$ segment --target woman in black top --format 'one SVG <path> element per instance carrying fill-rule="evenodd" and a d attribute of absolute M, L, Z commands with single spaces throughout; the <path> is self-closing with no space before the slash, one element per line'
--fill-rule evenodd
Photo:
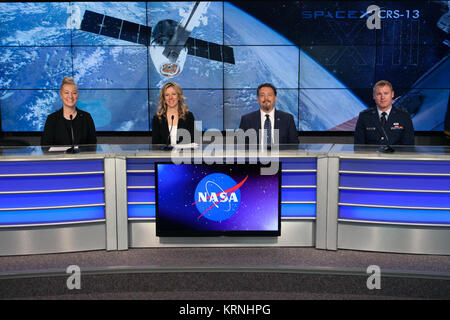
<path fill-rule="evenodd" d="M 77 108 L 76 105 L 78 98 L 78 89 L 73 79 L 69 77 L 64 77 L 60 89 L 60 96 L 64 106 L 59 110 L 49 115 L 46 121 L 43 133 L 41 137 L 41 145 L 45 146 L 60 145 L 70 145 L 73 143 L 74 145 L 89 144 L 97 144 L 95 126 L 93 120 L 90 114 Z M 72 139 L 72 133 L 71 124 L 73 129 L 74 142 Z"/>
<path fill-rule="evenodd" d="M 162 88 L 160 92 L 158 108 L 152 122 L 152 144 L 169 144 L 174 145 L 178 143 L 190 143 L 194 141 L 194 115 L 189 111 L 187 106 L 184 102 L 185 97 L 183 95 L 182 88 L 175 82 L 167 82 Z M 188 131 L 180 132 L 180 129 L 184 129 Z M 189 133 L 190 137 L 184 136 Z"/>

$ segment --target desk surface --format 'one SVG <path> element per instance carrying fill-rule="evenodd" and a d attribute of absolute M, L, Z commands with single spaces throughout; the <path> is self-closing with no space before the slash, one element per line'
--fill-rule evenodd
<path fill-rule="evenodd" d="M 199 154 L 210 157 L 225 157 L 229 156 L 236 157 L 248 156 L 255 157 L 298 157 L 326 155 L 337 157 L 373 158 L 400 159 L 405 158 L 450 159 L 450 147 L 444 146 L 394 146 L 395 152 L 388 154 L 379 151 L 379 146 L 369 145 L 337 144 L 315 144 L 281 145 L 268 152 L 262 152 L 252 147 L 246 150 L 244 146 L 236 145 L 208 145 L 204 144 L 195 149 L 175 149 L 171 151 L 162 150 L 163 145 L 139 144 L 100 144 L 91 146 L 88 145 L 80 146 L 80 153 L 76 154 L 66 154 L 63 152 L 49 152 L 48 147 L 34 146 L 20 147 L 4 146 L 0 147 L 0 159 L 4 160 L 13 159 L 37 159 L 42 158 L 46 159 L 101 158 L 108 156 L 115 156 L 120 155 L 130 157 L 157 157 L 161 158 L 194 156 Z"/>
<path fill-rule="evenodd" d="M 37 159 L 42 158 L 47 159 L 51 159 L 95 158 L 100 158 L 108 156 L 124 156 L 133 157 L 137 156 L 162 158 L 195 156 L 199 154 L 210 157 L 243 157 L 247 156 L 256 157 L 279 157 L 314 156 L 327 154 L 333 146 L 332 144 L 311 144 L 289 145 L 281 145 L 269 151 L 258 151 L 256 147 L 245 148 L 245 146 L 239 145 L 201 145 L 197 148 L 193 149 L 173 149 L 172 151 L 162 150 L 163 145 L 141 144 L 101 144 L 97 145 L 86 145 L 80 146 L 80 152 L 76 154 L 67 154 L 61 151 L 52 152 L 48 151 L 48 147 L 35 146 L 19 147 L 6 146 L 0 147 L 0 156 L 2 160 L 30 158 Z"/>
<path fill-rule="evenodd" d="M 375 157 L 391 159 L 402 158 L 409 159 L 414 158 L 423 158 L 450 159 L 450 147 L 444 146 L 393 146 L 396 152 L 390 153 L 384 153 L 379 151 L 380 146 L 370 145 L 337 144 L 333 145 L 328 154 L 332 156 L 359 158 Z"/>

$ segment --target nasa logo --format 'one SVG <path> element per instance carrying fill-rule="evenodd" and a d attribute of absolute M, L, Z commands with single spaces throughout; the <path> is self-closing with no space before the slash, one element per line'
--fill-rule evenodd
<path fill-rule="evenodd" d="M 223 221 L 228 219 L 236 213 L 240 206 L 241 194 L 239 188 L 244 184 L 248 177 L 247 175 L 238 185 L 232 178 L 225 174 L 219 173 L 213 173 L 203 178 L 198 184 L 195 191 L 195 202 L 191 204 L 195 205 L 200 214 L 198 220 L 202 217 L 214 221 Z"/>

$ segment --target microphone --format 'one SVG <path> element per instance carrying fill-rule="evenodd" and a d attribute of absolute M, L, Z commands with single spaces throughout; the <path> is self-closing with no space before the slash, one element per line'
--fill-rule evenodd
<path fill-rule="evenodd" d="M 389 145 L 389 140 L 386 132 L 384 126 L 385 122 L 383 122 L 381 127 L 385 138 L 386 140 L 386 145 L 383 146 L 379 148 L 379 151 L 385 153 L 392 153 L 396 150 Z"/>
<path fill-rule="evenodd" d="M 73 117 L 71 113 L 70 118 L 70 122 L 71 138 L 72 144 L 71 148 L 67 149 L 66 152 L 67 153 L 74 154 L 79 152 L 79 150 L 75 149 L 74 143 L 74 139 L 73 122 Z"/>
<path fill-rule="evenodd" d="M 162 150 L 172 150 L 173 148 L 174 147 L 170 145 L 170 135 L 173 127 L 174 115 L 172 115 L 171 118 L 171 124 L 168 136 L 167 137 L 167 141 L 166 145 L 162 147 Z"/>

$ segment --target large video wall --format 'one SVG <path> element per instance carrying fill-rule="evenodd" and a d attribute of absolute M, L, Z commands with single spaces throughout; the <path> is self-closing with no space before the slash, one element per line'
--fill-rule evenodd
<path fill-rule="evenodd" d="M 195 2 L 26 2 L 0 4 L 0 105 L 2 130 L 9 132 L 41 132 L 47 115 L 60 108 L 59 87 L 63 76 L 73 76 L 79 88 L 79 108 L 91 113 L 98 131 L 132 132 L 151 131 L 151 120 L 155 113 L 160 89 L 166 81 L 177 81 L 183 89 L 187 104 L 197 120 L 201 120 L 201 129 L 237 129 L 241 115 L 257 109 L 256 87 L 263 82 L 272 82 L 278 89 L 277 108 L 294 114 L 298 131 L 353 131 L 359 112 L 373 106 L 372 85 L 381 78 L 391 81 L 394 86 L 396 98 L 395 104 L 410 111 L 416 131 L 442 131 L 445 114 L 449 105 L 450 85 L 449 32 L 450 18 L 449 1 L 262 1 L 202 3 L 195 16 L 195 22 L 186 45 L 177 43 L 180 48 L 189 47 L 176 76 L 168 77 L 161 72 L 158 55 L 165 49 L 144 41 L 144 32 L 149 31 L 155 38 L 158 23 L 165 20 L 177 25 L 185 21 L 194 8 Z M 109 17 L 100 22 L 84 21 L 84 25 L 101 31 L 97 34 L 82 27 L 86 12 Z M 367 13 L 370 5 L 378 5 L 379 11 Z M 225 51 L 232 54 L 232 59 L 223 59 Z M 139 31 L 133 35 L 136 25 L 140 25 Z"/>

